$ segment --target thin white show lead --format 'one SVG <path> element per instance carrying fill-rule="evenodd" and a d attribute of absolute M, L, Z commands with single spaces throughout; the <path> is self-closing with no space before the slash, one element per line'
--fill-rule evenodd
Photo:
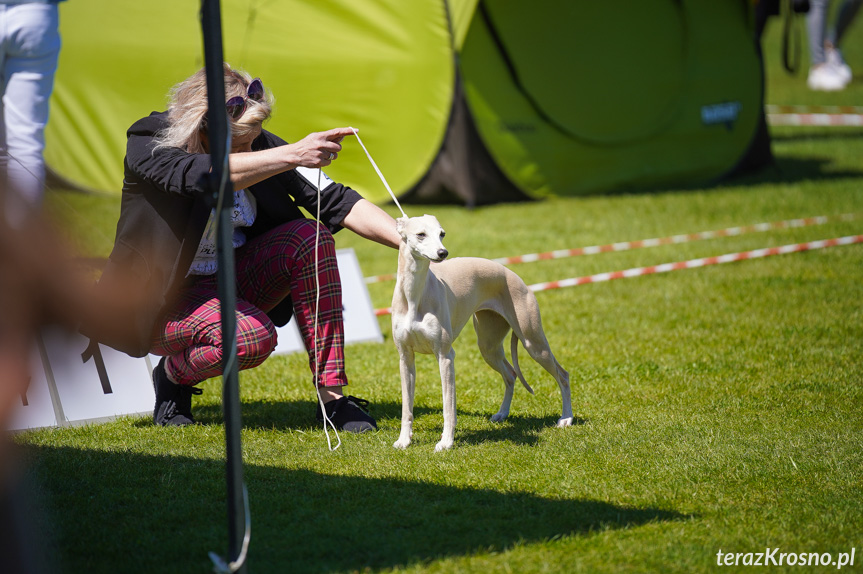
<path fill-rule="evenodd" d="M 313 324 L 315 376 L 317 379 L 319 368 L 318 341 L 318 312 L 320 293 L 320 285 L 318 273 L 319 261 L 318 254 L 319 240 L 321 188 L 322 171 L 319 167 L 317 177 L 317 212 L 316 217 L 318 224 L 315 237 L 315 258 L 316 300 Z M 329 450 L 333 451 L 341 447 L 341 440 L 337 428 L 329 418 L 316 384 L 316 391 L 324 420 L 324 429 L 326 436 Z M 350 127 L 357 139 L 371 164 L 403 216 L 407 216 L 398 201 L 394 193 L 364 144 L 355 128 Z M 327 427 L 328 423 L 335 431 L 338 444 L 333 448 Z"/>
<path fill-rule="evenodd" d="M 318 168 L 317 186 L 316 184 L 317 194 L 316 226 L 314 251 L 316 295 L 315 298 L 315 309 L 313 323 L 313 347 L 315 372 L 313 377 L 316 393 L 324 421 L 323 426 L 328 445 L 328 449 L 332 452 L 341 446 L 341 441 L 338 430 L 327 414 L 323 400 L 320 394 L 320 388 L 317 381 L 320 370 L 320 361 L 318 343 L 319 304 L 320 296 L 319 255 L 320 220 L 321 189 L 322 169 Z M 333 448 L 327 425 L 328 423 L 335 432 L 338 443 Z"/>
<path fill-rule="evenodd" d="M 406 214 L 399 203 L 394 193 L 391 189 L 385 178 L 362 141 L 356 129 L 352 127 L 350 127 L 374 169 L 400 211 L 405 218 L 407 218 Z"/>

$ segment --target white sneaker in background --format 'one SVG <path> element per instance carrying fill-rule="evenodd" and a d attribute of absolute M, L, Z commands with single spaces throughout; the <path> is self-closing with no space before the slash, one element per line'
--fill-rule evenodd
<path fill-rule="evenodd" d="M 853 75 L 851 69 L 844 60 L 839 49 L 831 47 L 825 47 L 825 55 L 827 64 L 835 68 L 839 74 L 846 82 L 846 84 L 852 80 Z"/>
<path fill-rule="evenodd" d="M 842 76 L 838 70 L 829 64 L 823 63 L 810 69 L 807 82 L 808 87 L 812 90 L 825 91 L 838 91 L 844 89 L 848 82 Z"/>

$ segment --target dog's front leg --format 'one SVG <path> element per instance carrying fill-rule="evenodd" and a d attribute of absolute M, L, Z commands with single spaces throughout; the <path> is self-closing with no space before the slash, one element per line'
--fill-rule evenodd
<path fill-rule="evenodd" d="M 442 384 L 443 412 L 443 431 L 441 439 L 435 447 L 435 451 L 437 452 L 449 449 L 454 444 L 454 434 L 456 423 L 455 375 L 454 364 L 455 352 L 451 347 L 447 353 L 441 352 L 439 356 L 439 366 Z"/>
<path fill-rule="evenodd" d="M 412 437 L 413 410 L 415 391 L 415 379 L 416 375 L 415 364 L 415 356 L 412 350 L 400 350 L 400 368 L 402 395 L 402 416 L 401 429 L 399 438 L 393 445 L 395 448 L 404 449 L 410 445 Z"/>

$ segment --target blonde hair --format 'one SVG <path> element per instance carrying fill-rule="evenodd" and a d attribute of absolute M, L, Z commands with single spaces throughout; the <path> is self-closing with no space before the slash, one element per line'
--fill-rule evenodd
<path fill-rule="evenodd" d="M 156 134 L 154 151 L 162 148 L 175 147 L 191 153 L 206 153 L 202 136 L 205 130 L 208 105 L 205 69 L 201 69 L 190 77 L 174 86 L 170 91 L 168 113 L 169 126 Z M 247 108 L 238 120 L 229 119 L 232 138 L 247 136 L 256 131 L 271 114 L 274 99 L 271 92 L 264 87 L 264 98 L 260 101 L 247 100 Z M 244 71 L 231 68 L 230 64 L 224 63 L 224 72 L 226 101 L 235 96 L 245 97 L 252 77 Z"/>

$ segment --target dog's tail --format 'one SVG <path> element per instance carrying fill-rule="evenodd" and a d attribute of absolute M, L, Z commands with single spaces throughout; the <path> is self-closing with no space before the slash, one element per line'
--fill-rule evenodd
<path fill-rule="evenodd" d="M 530 394 L 535 394 L 534 391 L 524 378 L 518 363 L 517 353 L 518 343 L 520 341 L 513 330 L 511 337 L 511 353 L 513 366 L 518 378 Z"/>

